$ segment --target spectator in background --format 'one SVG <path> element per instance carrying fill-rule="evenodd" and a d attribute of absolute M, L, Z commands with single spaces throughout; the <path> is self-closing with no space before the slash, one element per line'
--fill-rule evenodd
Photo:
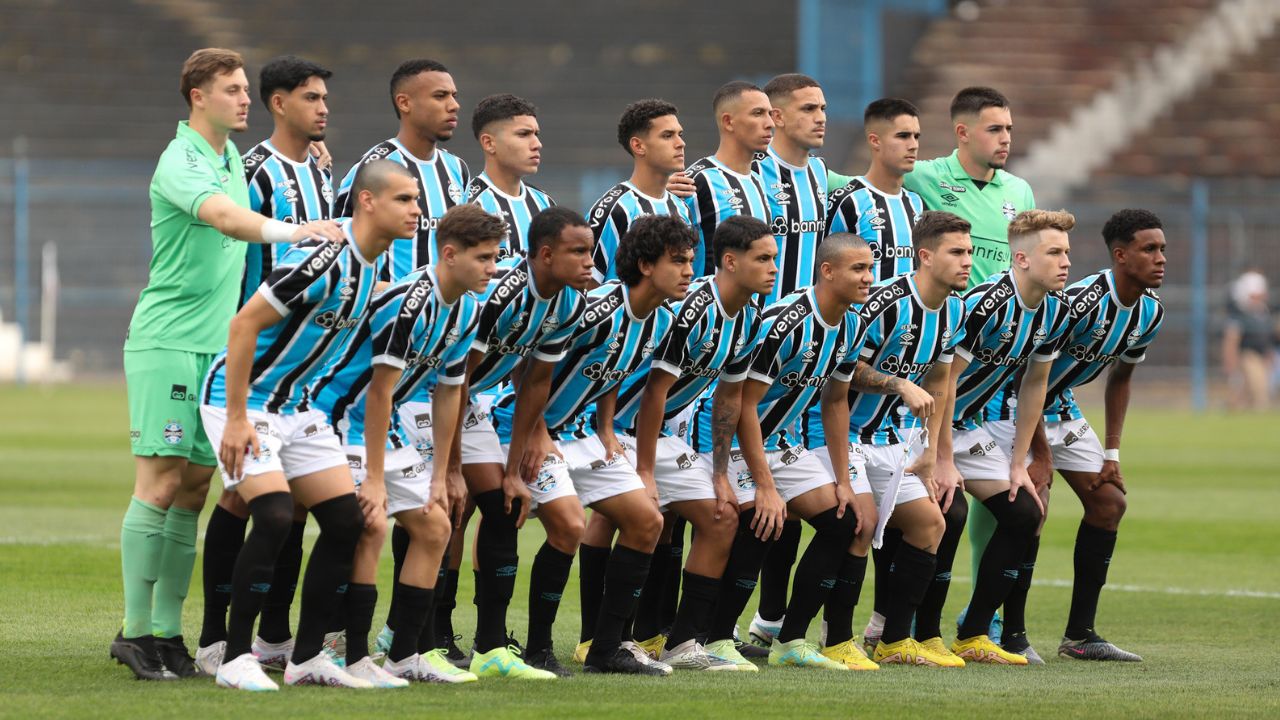
<path fill-rule="evenodd" d="M 1270 399 L 1270 384 L 1275 358 L 1275 335 L 1278 328 L 1268 303 L 1268 284 L 1265 276 L 1256 270 L 1246 270 L 1232 284 L 1222 350 L 1223 366 L 1230 385 L 1230 408 L 1234 410 L 1248 409 L 1260 412 L 1268 408 Z"/>

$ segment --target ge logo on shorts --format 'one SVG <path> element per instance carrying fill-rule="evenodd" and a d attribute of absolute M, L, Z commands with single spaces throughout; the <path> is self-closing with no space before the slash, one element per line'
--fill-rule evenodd
<path fill-rule="evenodd" d="M 184 434 L 183 427 L 176 419 L 172 419 L 167 422 L 163 429 L 163 438 L 165 443 L 172 446 L 178 445 L 182 442 Z"/>

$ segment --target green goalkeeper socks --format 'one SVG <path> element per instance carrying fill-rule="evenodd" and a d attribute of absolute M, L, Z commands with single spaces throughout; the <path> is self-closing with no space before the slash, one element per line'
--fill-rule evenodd
<path fill-rule="evenodd" d="M 163 528 L 163 548 L 159 560 L 159 568 L 154 588 L 151 632 L 157 637 L 170 638 L 182 635 L 182 608 L 188 593 L 195 560 L 199 512 L 173 506 L 169 510 Z"/>
<path fill-rule="evenodd" d="M 133 497 L 123 520 L 121 534 L 121 559 L 125 606 L 125 616 L 123 626 L 123 637 L 132 638 L 152 635 L 152 601 L 163 548 L 167 511 Z"/>
<path fill-rule="evenodd" d="M 975 585 L 983 555 L 995 531 L 997 524 L 996 518 L 984 504 L 977 502 L 971 502 L 969 506 L 968 525 L 969 535 L 972 552 L 971 559 L 971 575 L 972 581 Z"/>

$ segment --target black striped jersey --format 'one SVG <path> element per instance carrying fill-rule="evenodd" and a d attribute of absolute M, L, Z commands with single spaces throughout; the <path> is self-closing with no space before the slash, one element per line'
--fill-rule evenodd
<path fill-rule="evenodd" d="M 673 322 L 672 310 L 662 304 L 646 317 L 637 317 L 631 310 L 628 287 L 614 280 L 589 292 L 587 306 L 577 331 L 571 339 L 566 356 L 554 367 L 551 383 L 551 391 L 543 416 L 552 439 L 566 442 L 595 435 L 593 407 L 596 400 L 614 389 L 652 354 Z M 491 412 L 491 418 L 502 443 L 509 444 L 514 420 L 515 393 L 508 385 L 502 391 Z"/>
<path fill-rule="evenodd" d="M 1046 422 L 1059 422 L 1083 418 L 1074 398 L 1073 388 L 1091 382 L 1112 362 L 1140 363 L 1145 359 L 1146 348 L 1153 342 L 1163 321 L 1164 311 L 1161 301 L 1154 291 L 1148 289 L 1133 306 L 1123 306 L 1116 295 L 1112 270 L 1106 270 L 1089 276 L 1074 284 L 1065 291 L 1070 310 L 1070 324 L 1058 344 L 1059 354 L 1051 366 L 1044 418 Z M 1011 381 L 989 403 L 986 410 L 987 419 L 1012 419 L 1016 401 L 1017 386 Z"/>
<path fill-rule="evenodd" d="M 430 159 L 420 159 L 413 156 L 394 137 L 373 147 L 354 165 L 341 182 L 335 202 L 335 216 L 350 217 L 354 209 L 354 200 L 351 196 L 351 188 L 360 165 L 381 159 L 391 160 L 405 166 L 417 177 L 420 194 L 418 200 L 422 212 L 417 237 L 396 240 L 389 251 L 388 275 L 384 279 L 397 280 L 428 264 L 434 264 L 437 257 L 436 230 L 440 220 L 448 209 L 466 201 L 466 193 L 471 177 L 465 161 L 437 146 Z"/>
<path fill-rule="evenodd" d="M 309 154 L 306 162 L 297 163 L 279 153 L 267 139 L 241 156 L 249 191 L 250 208 L 266 217 L 287 223 L 300 224 L 332 218 L 334 199 L 331 170 L 319 167 L 314 157 Z M 289 243 L 263 243 L 249 245 L 242 279 L 240 305 L 245 304 L 289 248 Z"/>
<path fill-rule="evenodd" d="M 861 236 L 872 249 L 876 281 L 883 281 L 911 272 L 914 267 L 914 247 L 912 243 L 912 231 L 918 217 L 925 210 L 921 196 L 903 187 L 897 195 L 889 195 L 876 188 L 863 176 L 857 176 L 843 187 L 831 193 L 829 201 L 827 235 L 846 232 Z"/>
<path fill-rule="evenodd" d="M 1010 269 L 990 277 L 967 292 L 964 297 L 966 313 L 963 335 L 956 353 L 970 364 L 957 380 L 955 411 L 952 422 L 956 429 L 974 429 L 982 423 L 984 407 L 1008 380 L 1030 361 L 1049 362 L 1057 356 L 1056 348 L 1069 323 L 1069 307 L 1065 295 L 1061 291 L 1049 292 L 1037 308 L 1025 307 L 1018 294 L 1016 281 Z"/>
<path fill-rule="evenodd" d="M 451 304 L 445 302 L 440 293 L 434 269 L 428 266 L 391 285 L 373 301 L 367 316 L 346 350 L 312 386 L 313 405 L 325 412 L 345 445 L 364 446 L 365 402 L 374 366 L 383 365 L 401 369 L 402 374 L 392 393 L 392 421 L 389 434 L 389 445 L 394 448 L 407 447 L 408 441 L 395 410 L 431 384 L 457 385 L 464 381 L 469 348 L 475 336 L 480 305 L 471 293 L 465 293 Z"/>
<path fill-rule="evenodd" d="M 678 378 L 668 390 L 660 436 L 671 435 L 665 424 L 679 415 L 719 378 L 734 383 L 746 378 L 746 363 L 750 358 L 761 321 L 759 307 L 750 301 L 733 316 L 727 314 L 713 276 L 695 282 L 681 302 L 674 307 L 674 324 L 658 345 L 654 354 L 623 382 L 619 394 L 615 417 L 615 427 L 623 432 L 634 435 L 644 389 L 649 375 L 656 369 Z M 736 372 L 727 372 L 727 366 L 736 366 Z"/>
<path fill-rule="evenodd" d="M 803 167 L 793 166 L 780 158 L 770 146 L 765 152 L 757 153 L 753 167 L 764 186 L 771 217 L 770 226 L 779 246 L 777 281 L 772 292 L 763 300 L 766 306 L 798 289 L 815 283 L 815 260 L 817 247 L 825 233 L 827 209 L 827 167 L 822 159 L 810 156 Z"/>
<path fill-rule="evenodd" d="M 740 174 L 725 167 L 712 155 L 698 161 L 688 168 L 687 173 L 695 185 L 695 195 L 686 199 L 691 219 L 697 233 L 700 247 L 695 249 L 694 266 L 695 277 L 714 273 L 713 240 L 715 230 L 722 221 L 737 215 L 748 215 L 769 224 L 771 217 L 765 187 L 758 174 Z"/>
<path fill-rule="evenodd" d="M 551 298 L 543 298 L 538 293 L 527 258 L 516 258 L 516 264 L 492 279 L 482 299 L 477 333 L 470 349 L 483 353 L 483 358 L 470 377 L 470 391 L 477 393 L 495 388 L 509 379 L 517 364 L 529 355 L 544 362 L 557 362 L 563 359 L 570 339 L 577 328 L 587 305 L 586 297 L 581 291 L 566 286 Z"/>
<path fill-rule="evenodd" d="M 850 380 L 864 340 L 865 325 L 857 312 L 847 310 L 836 325 L 828 326 L 819 314 L 814 289 L 810 287 L 792 294 L 765 309 L 754 352 L 746 366 L 747 379 L 767 384 L 768 389 L 757 407 L 765 451 L 779 451 L 803 443 L 794 426 L 809 405 L 819 397 L 823 387 L 830 378 L 844 383 Z M 712 452 L 712 387 L 699 398 L 691 432 L 691 445 L 700 452 Z M 741 367 L 736 364 L 726 369 L 726 375 L 741 372 Z"/>
<path fill-rule="evenodd" d="M 498 260 L 501 266 L 513 264 L 514 258 L 527 255 L 529 247 L 527 233 L 532 217 L 541 211 L 555 205 L 553 199 L 543 191 L 522 181 L 520 193 L 515 196 L 508 195 L 496 187 L 484 172 L 470 181 L 467 191 L 467 201 L 479 205 L 485 210 L 502 218 L 507 224 L 509 229 L 507 237 L 501 243 Z"/>
<path fill-rule="evenodd" d="M 940 308 L 930 309 L 921 300 L 914 272 L 877 285 L 859 311 L 867 327 L 865 339 L 859 358 L 874 370 L 919 384 L 937 363 L 949 364 L 963 334 L 964 302 L 961 297 L 950 293 Z M 851 390 L 849 395 L 850 411 L 849 441 L 879 445 L 897 444 L 910 438 L 909 430 L 920 427 L 920 422 L 902 402 L 898 395 L 866 393 Z M 816 448 L 826 445 L 819 404 L 814 403 L 800 422 L 806 448 Z"/>
<path fill-rule="evenodd" d="M 636 218 L 648 215 L 673 215 L 692 225 L 692 218 L 687 204 L 681 199 L 664 190 L 662 197 L 651 197 L 643 193 L 629 182 L 623 182 L 614 186 L 595 202 L 588 215 L 588 220 L 595 239 L 593 250 L 594 269 L 593 276 L 598 283 L 617 279 L 614 261 L 620 241 Z"/>
<path fill-rule="evenodd" d="M 308 410 L 309 386 L 343 350 L 363 320 L 386 260 L 382 255 L 372 259 L 362 257 L 352 236 L 350 220 L 342 224 L 347 240 L 338 243 L 309 238 L 291 247 L 258 291 L 283 318 L 258 334 L 249 376 L 247 408 L 281 415 Z M 203 386 L 202 403 L 225 408 L 226 353 L 225 349 L 214 359 Z"/>

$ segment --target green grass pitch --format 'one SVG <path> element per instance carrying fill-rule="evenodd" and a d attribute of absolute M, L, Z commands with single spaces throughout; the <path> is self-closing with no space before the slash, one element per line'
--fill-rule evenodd
<path fill-rule="evenodd" d="M 356 692 L 290 687 L 268 697 L 228 692 L 205 679 L 152 685 L 137 682 L 106 656 L 122 610 L 118 547 L 119 526 L 132 483 L 123 385 L 77 385 L 53 388 L 0 388 L 0 634 L 7 666 L 0 675 L 0 717 L 388 717 L 400 713 L 423 717 L 602 717 L 665 718 L 731 716 L 851 717 L 880 712 L 897 716 L 1102 716 L 1280 716 L 1280 505 L 1278 416 L 1197 416 L 1176 412 L 1134 411 L 1128 420 L 1124 453 L 1130 505 L 1100 610 L 1099 631 L 1147 659 L 1136 665 L 1078 663 L 1053 656 L 1068 609 L 1072 544 L 1080 510 L 1065 483 L 1057 483 L 1029 609 L 1030 638 L 1049 664 L 1038 668 L 973 667 L 957 670 L 888 667 L 876 673 L 844 674 L 765 668 L 760 674 L 701 675 L 683 672 L 667 679 L 582 677 L 546 684 L 483 682 L 467 687 L 416 686 L 402 691 Z M 566 594 L 556 633 L 557 648 L 567 662 L 578 631 L 576 579 Z M 967 541 L 960 551 L 946 619 L 954 618 L 969 592 Z M 456 622 L 469 643 L 472 617 L 470 573 L 464 565 Z M 198 564 L 184 621 L 189 639 L 198 634 L 201 597 Z M 526 575 L 522 572 L 509 623 L 524 635 Z M 531 559 L 542 535 L 535 521 L 522 534 L 522 555 Z M 383 597 L 375 623 L 385 616 L 390 559 L 382 567 Z M 866 589 L 855 626 L 866 622 L 871 588 Z"/>

